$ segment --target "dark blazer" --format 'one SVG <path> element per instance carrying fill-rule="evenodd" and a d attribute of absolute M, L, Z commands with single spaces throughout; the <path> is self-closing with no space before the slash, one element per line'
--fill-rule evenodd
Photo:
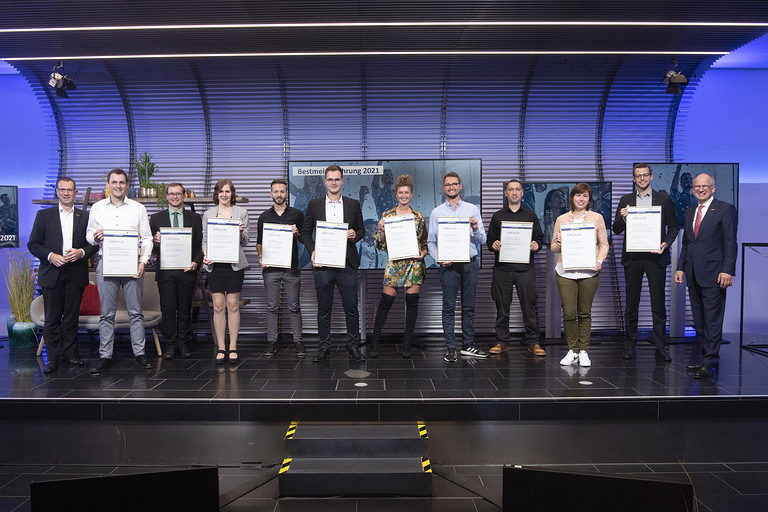
<path fill-rule="evenodd" d="M 622 247 L 622 263 L 625 267 L 630 265 L 638 256 L 642 254 L 643 258 L 654 258 L 660 267 L 665 267 L 671 264 L 670 252 L 672 244 L 675 240 L 679 232 L 679 227 L 673 203 L 670 196 L 665 192 L 653 189 L 651 198 L 653 206 L 662 206 L 662 223 L 661 238 L 660 242 L 666 242 L 667 247 L 662 254 L 626 252 L 625 248 L 626 242 L 626 233 L 625 236 L 625 243 Z M 636 206 L 636 192 L 632 192 L 621 197 L 617 209 L 612 229 L 615 234 L 625 233 L 626 225 L 624 217 L 618 212 L 626 206 Z"/>
<path fill-rule="evenodd" d="M 44 288 L 54 288 L 58 284 L 61 268 L 51 264 L 48 260 L 48 256 L 51 252 L 62 255 L 63 243 L 61 225 L 59 214 L 59 205 L 38 211 L 33 226 L 27 245 L 28 250 L 40 261 L 38 277 L 38 284 Z M 72 277 L 85 286 L 88 282 L 88 259 L 97 252 L 99 247 L 88 243 L 85 236 L 89 218 L 88 212 L 84 212 L 74 207 L 73 234 L 72 247 L 84 250 L 86 256 L 76 261 L 68 264 L 72 269 Z"/>
<path fill-rule="evenodd" d="M 184 227 L 192 227 L 192 261 L 196 262 L 198 271 L 202 266 L 203 255 L 202 246 L 202 221 L 200 216 L 186 208 L 183 208 L 183 219 Z M 159 231 L 160 227 L 171 227 L 170 213 L 169 210 L 162 210 L 152 215 L 149 220 L 151 233 L 153 237 Z M 158 268 L 155 274 L 156 281 L 163 281 L 168 280 L 170 272 L 178 272 L 175 270 L 159 270 L 159 259 L 157 263 Z M 182 272 L 191 280 L 197 280 L 197 272 Z M 159 258 L 161 247 L 161 245 L 154 244 L 153 253 Z"/>
<path fill-rule="evenodd" d="M 359 255 L 355 244 L 365 236 L 365 231 L 360 203 L 356 200 L 342 196 L 344 215 L 344 222 L 348 223 L 349 229 L 355 230 L 355 237 L 352 241 L 348 239 L 346 261 L 347 266 L 357 270 L 360 264 Z M 325 201 L 326 196 L 310 200 L 306 210 L 304 222 L 301 229 L 302 241 L 310 255 L 314 250 L 315 246 L 314 239 L 314 234 L 316 221 L 325 221 Z"/>
<path fill-rule="evenodd" d="M 718 286 L 717 277 L 721 272 L 734 276 L 737 256 L 737 212 L 734 206 L 729 203 L 713 199 L 699 227 L 698 236 L 694 237 L 693 232 L 693 224 L 698 206 L 694 206 L 686 210 L 683 241 L 677 269 L 686 273 L 688 279 L 695 278 L 696 283 L 702 287 L 711 287 Z"/>

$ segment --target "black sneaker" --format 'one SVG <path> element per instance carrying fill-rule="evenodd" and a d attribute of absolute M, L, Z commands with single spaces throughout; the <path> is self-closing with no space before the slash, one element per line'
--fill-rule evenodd
<path fill-rule="evenodd" d="M 277 343 L 275 342 L 269 342 L 265 351 L 263 355 L 267 358 L 270 358 L 274 356 L 277 350 Z"/>
<path fill-rule="evenodd" d="M 299 358 L 304 358 L 307 354 L 307 352 L 302 342 L 296 342 L 295 344 L 296 352 L 296 356 Z"/>
<path fill-rule="evenodd" d="M 468 345 L 463 347 L 460 351 L 461 355 L 480 358 L 484 358 L 488 357 L 488 353 L 483 351 L 479 349 L 474 345 Z"/>
<path fill-rule="evenodd" d="M 444 359 L 447 362 L 456 362 L 458 359 L 456 351 L 456 349 L 448 349 L 445 354 Z"/>

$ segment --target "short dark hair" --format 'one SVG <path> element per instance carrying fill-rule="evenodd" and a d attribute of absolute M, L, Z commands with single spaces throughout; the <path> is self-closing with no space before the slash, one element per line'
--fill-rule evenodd
<path fill-rule="evenodd" d="M 632 172 L 634 177 L 636 168 L 637 169 L 644 168 L 648 168 L 650 174 L 654 174 L 652 168 L 649 164 L 640 162 L 638 162 L 633 164 L 633 168 Z"/>
<path fill-rule="evenodd" d="M 224 178 L 217 181 L 214 187 L 213 194 L 213 203 L 218 206 L 219 202 L 218 195 L 226 184 L 228 186 L 229 184 L 232 196 L 230 201 L 230 205 L 236 205 L 236 192 L 235 187 L 232 181 L 228 178 Z"/>
<path fill-rule="evenodd" d="M 457 179 L 461 185 L 461 179 L 459 175 L 455 172 L 452 171 L 445 174 L 443 180 L 443 184 L 445 183 L 445 179 L 449 177 L 453 177 Z"/>
<path fill-rule="evenodd" d="M 586 207 L 586 211 L 591 209 L 593 196 L 591 187 L 585 182 L 580 182 L 573 186 L 570 192 L 570 206 L 573 211 L 575 207 L 573 199 L 576 194 L 588 193 L 589 197 L 589 200 Z"/>
<path fill-rule="evenodd" d="M 328 178 L 327 177 L 328 173 L 331 172 L 340 172 L 342 175 L 342 179 L 343 177 L 343 172 L 342 168 L 338 165 L 334 164 L 332 164 L 325 169 L 325 172 L 324 177 Z"/>
<path fill-rule="evenodd" d="M 282 185 L 286 187 L 287 189 L 287 182 L 283 179 L 275 179 L 271 182 L 270 186 L 270 190 L 274 185 Z"/>
<path fill-rule="evenodd" d="M 76 185 L 75 180 L 67 176 L 61 176 L 57 178 L 56 185 L 58 189 L 58 187 L 60 182 L 64 181 L 73 183 L 72 184 L 74 189 L 76 189 Z"/>
<path fill-rule="evenodd" d="M 123 169 L 119 168 L 115 168 L 111 170 L 110 170 L 107 176 L 107 184 L 111 180 L 111 176 L 114 174 L 125 176 L 126 182 L 128 182 L 128 178 L 127 174 Z"/>
<path fill-rule="evenodd" d="M 504 182 L 504 186 L 503 189 L 505 192 L 510 183 L 517 183 L 521 185 L 522 188 L 522 182 L 518 179 L 514 179 L 514 178 Z"/>
<path fill-rule="evenodd" d="M 166 191 L 171 188 L 174 187 L 180 187 L 182 190 L 182 194 L 186 194 L 186 190 L 184 186 L 181 183 L 175 182 L 168 184 L 166 188 Z"/>

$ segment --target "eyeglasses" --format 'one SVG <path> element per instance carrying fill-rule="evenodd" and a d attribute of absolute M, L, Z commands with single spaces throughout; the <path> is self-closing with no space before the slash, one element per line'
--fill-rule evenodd
<path fill-rule="evenodd" d="M 184 195 L 184 193 L 182 192 L 166 192 L 167 197 L 168 196 L 175 197 Z"/>
<path fill-rule="evenodd" d="M 458 182 L 455 182 L 451 183 L 447 183 L 442 186 L 445 188 L 452 188 L 460 186 L 460 183 Z"/>
<path fill-rule="evenodd" d="M 325 181 L 329 183 L 333 183 L 334 184 L 343 181 L 343 178 L 326 178 Z"/>
<path fill-rule="evenodd" d="M 642 178 L 646 178 L 650 177 L 651 174 L 649 173 L 645 173 L 641 174 L 637 174 L 636 173 L 635 178 L 641 179 Z"/>
<path fill-rule="evenodd" d="M 76 190 L 72 188 L 57 188 L 57 191 L 63 193 L 72 193 Z"/>
<path fill-rule="evenodd" d="M 697 185 L 693 186 L 693 189 L 698 190 L 702 190 L 709 189 L 713 187 L 713 185 Z"/>

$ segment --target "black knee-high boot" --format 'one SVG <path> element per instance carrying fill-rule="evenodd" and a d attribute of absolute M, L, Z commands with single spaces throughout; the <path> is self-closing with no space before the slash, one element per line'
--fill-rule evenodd
<path fill-rule="evenodd" d="M 413 335 L 418 314 L 419 293 L 415 294 L 406 294 L 405 299 L 406 304 L 405 327 L 402 350 L 402 355 L 407 358 L 411 356 L 410 349 L 413 339 Z"/>
<path fill-rule="evenodd" d="M 373 332 L 371 338 L 371 349 L 368 356 L 375 358 L 378 356 L 378 345 L 382 331 L 390 310 L 395 299 L 395 296 L 391 296 L 384 293 L 382 295 L 375 316 Z"/>

